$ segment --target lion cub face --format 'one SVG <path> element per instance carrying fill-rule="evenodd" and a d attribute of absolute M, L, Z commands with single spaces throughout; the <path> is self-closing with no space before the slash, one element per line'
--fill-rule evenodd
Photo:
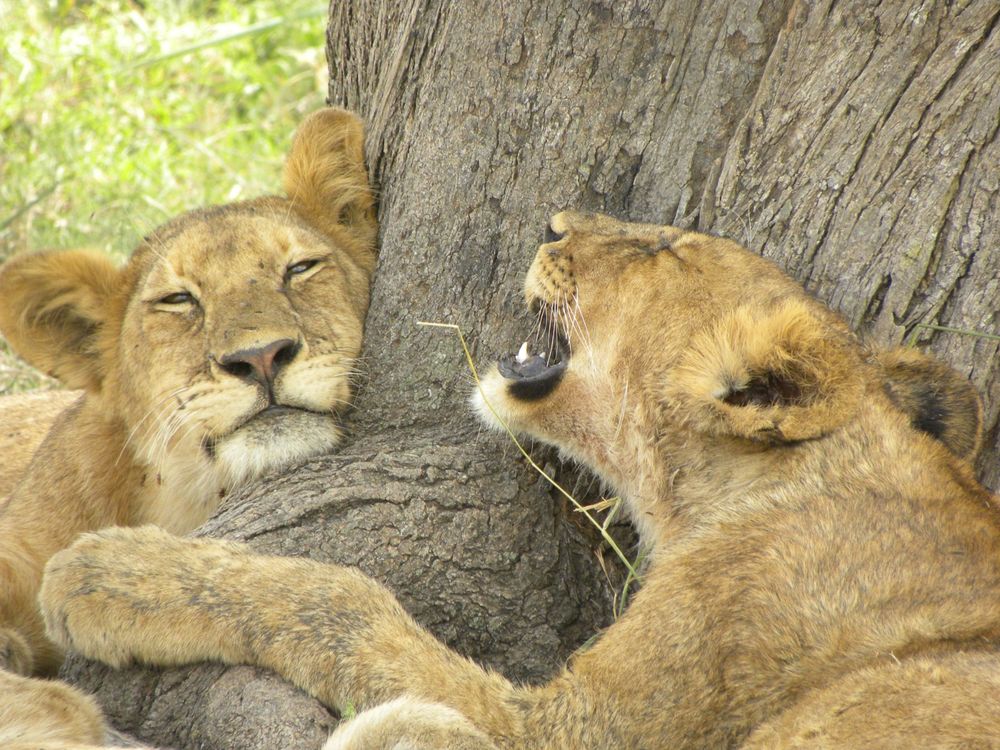
<path fill-rule="evenodd" d="M 24 357 L 72 387 L 87 389 L 89 400 L 122 425 L 127 451 L 154 470 L 160 483 L 173 484 L 176 493 L 218 490 L 332 447 L 340 437 L 337 416 L 351 401 L 351 375 L 360 346 L 374 260 L 375 219 L 363 158 L 362 124 L 350 113 L 329 108 L 310 116 L 298 130 L 285 170 L 285 197 L 267 197 L 227 206 L 197 210 L 178 217 L 146 237 L 123 268 L 117 268 L 101 255 L 84 252 L 44 253 L 19 256 L 0 269 L 0 330 Z"/>
<path fill-rule="evenodd" d="M 216 467 L 231 484 L 334 446 L 341 436 L 335 415 L 349 405 L 354 359 L 359 352 L 368 296 L 368 276 L 343 249 L 278 202 L 262 201 L 185 215 L 150 236 L 131 261 L 140 268 L 124 311 L 120 342 L 143 342 L 131 351 L 119 348 L 108 382 L 114 382 L 124 423 L 134 426 L 133 443 L 143 459 L 155 467 L 176 460 Z"/>
<path fill-rule="evenodd" d="M 505 357 L 482 380 L 487 401 L 511 428 L 547 442 L 595 470 L 624 496 L 646 496 L 646 505 L 670 493 L 676 470 L 707 466 L 707 455 L 732 457 L 728 482 L 753 481 L 746 456 L 761 456 L 773 448 L 811 442 L 850 422 L 866 397 L 882 398 L 882 391 L 914 390 L 910 383 L 940 382 L 940 364 L 933 373 L 908 354 L 905 364 L 928 372 L 905 378 L 894 357 L 881 361 L 862 348 L 840 318 L 812 298 L 774 265 L 731 241 L 671 227 L 626 223 L 604 216 L 565 212 L 555 215 L 525 279 L 526 299 L 538 316 L 534 336 L 516 354 Z M 958 455 L 975 450 L 978 400 L 972 388 L 955 374 L 954 383 L 937 391 L 937 403 L 913 403 L 913 424 L 927 423 L 918 410 L 937 413 L 945 400 L 969 419 L 956 419 L 968 441 L 935 435 Z M 478 392 L 473 404 L 488 423 L 496 420 Z M 898 406 L 907 398 L 893 397 Z"/>

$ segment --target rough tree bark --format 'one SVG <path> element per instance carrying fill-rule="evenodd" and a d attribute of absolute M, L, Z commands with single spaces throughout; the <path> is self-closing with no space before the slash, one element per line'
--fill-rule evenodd
<path fill-rule="evenodd" d="M 247 540 L 261 550 L 353 563 L 388 583 L 421 621 L 458 649 L 521 679 L 540 679 L 609 618 L 612 592 L 594 554 L 599 546 L 500 438 L 481 433 L 464 406 L 470 381 L 455 336 L 415 325 L 420 319 L 456 323 L 474 340 L 475 355 L 484 361 L 517 345 L 530 326 L 520 300 L 520 282 L 549 213 L 567 205 L 605 211 L 637 220 L 682 223 L 734 237 L 777 261 L 872 339 L 887 345 L 915 339 L 969 375 L 986 397 L 989 437 L 978 469 L 988 486 L 1000 486 L 998 316 L 1000 257 L 1000 7 L 996 2 L 687 0 L 528 1 L 332 0 L 328 41 L 332 101 L 359 110 L 369 122 L 368 159 L 381 189 L 382 252 L 367 332 L 366 364 L 370 377 L 359 396 L 352 441 L 342 452 L 258 484 L 234 500 L 200 532 Z M 117 724 L 157 743 L 206 748 L 316 748 L 334 719 L 324 710 L 269 674 L 210 666 L 164 672 L 136 669 L 119 675 L 74 659 L 65 674 L 98 694 Z M 923 326 L 979 331 L 992 339 Z"/>

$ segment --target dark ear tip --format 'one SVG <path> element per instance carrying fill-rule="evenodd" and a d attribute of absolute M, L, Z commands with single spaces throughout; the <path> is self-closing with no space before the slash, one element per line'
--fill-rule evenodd
<path fill-rule="evenodd" d="M 955 455 L 971 462 L 975 460 L 982 444 L 983 410 L 981 395 L 968 380 L 947 364 L 914 349 L 904 348 L 881 353 L 878 358 L 883 369 L 885 391 L 896 406 L 908 416 L 913 427 L 940 441 Z"/>

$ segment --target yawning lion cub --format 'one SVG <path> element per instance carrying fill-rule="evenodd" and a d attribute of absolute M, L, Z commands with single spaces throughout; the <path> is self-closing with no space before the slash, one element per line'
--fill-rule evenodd
<path fill-rule="evenodd" d="M 35 705 L 26 697 L 33 685 L 12 675 L 52 674 L 61 660 L 61 651 L 45 636 L 36 598 L 45 561 L 84 532 L 108 526 L 153 523 L 175 532 L 185 532 L 207 520 L 228 490 L 253 477 L 331 448 L 341 437 L 338 416 L 350 401 L 352 370 L 360 348 L 375 254 L 374 204 L 363 159 L 363 129 L 356 115 L 328 108 L 309 116 L 298 129 L 284 172 L 285 197 L 274 196 L 186 213 L 148 235 L 121 269 L 101 254 L 81 251 L 23 254 L 0 266 L 0 332 L 25 359 L 83 394 L 52 393 L 0 399 L 2 470 L 0 476 L 0 654 L 0 745 L 38 739 L 10 717 L 40 718 L 63 697 L 56 684 L 39 688 Z"/>
<path fill-rule="evenodd" d="M 206 659 L 271 667 L 330 706 L 363 709 L 332 736 L 328 748 L 610 748 L 635 749 L 751 747 L 987 747 L 1000 739 L 1000 522 L 995 499 L 974 480 L 969 463 L 979 445 L 979 399 L 957 375 L 913 352 L 874 353 L 861 346 L 841 320 L 768 262 L 727 240 L 666 227 L 622 223 L 606 217 L 560 213 L 527 275 L 526 293 L 550 335 L 500 362 L 484 379 L 484 396 L 511 427 L 545 441 L 592 468 L 620 493 L 653 553 L 640 591 L 623 617 L 547 685 L 519 687 L 448 650 L 410 619 L 386 589 L 354 570 L 304 560 L 254 556 L 245 545 L 177 539 L 157 529 L 111 530 L 86 537 L 50 561 L 41 597 L 49 632 L 61 645 L 109 663 L 181 664 Z M 489 422 L 495 419 L 477 395 L 478 409 Z"/>

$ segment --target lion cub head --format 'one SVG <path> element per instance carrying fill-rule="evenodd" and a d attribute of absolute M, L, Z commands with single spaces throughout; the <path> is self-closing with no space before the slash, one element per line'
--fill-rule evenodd
<path fill-rule="evenodd" d="M 897 435 L 910 431 L 930 433 L 961 458 L 972 458 L 978 448 L 981 418 L 977 393 L 955 371 L 915 352 L 875 355 L 863 346 L 839 317 L 810 296 L 775 265 L 728 240 L 671 227 L 626 223 L 604 216 L 565 212 L 554 215 L 525 281 L 527 304 L 537 312 L 536 335 L 487 373 L 473 403 L 487 422 L 496 422 L 493 411 L 512 428 L 547 442 L 597 471 L 617 491 L 636 500 L 632 518 L 648 532 L 651 517 L 675 514 L 677 481 L 707 496 L 719 489 L 736 493 L 790 467 L 790 448 L 814 443 L 857 423 L 861 412 L 876 409 Z"/>
<path fill-rule="evenodd" d="M 22 357 L 72 388 L 86 389 L 88 403 L 122 426 L 127 451 L 181 491 L 196 491 L 196 485 L 223 488 L 334 446 L 341 436 L 337 416 L 351 401 L 351 382 L 369 300 L 369 284 L 375 261 L 376 222 L 363 156 L 363 130 L 359 119 L 344 110 L 326 109 L 311 115 L 298 129 L 284 172 L 285 195 L 196 210 L 176 218 L 145 237 L 124 267 L 118 268 L 101 254 L 80 251 L 18 255 L 0 269 L 0 331 Z"/>

